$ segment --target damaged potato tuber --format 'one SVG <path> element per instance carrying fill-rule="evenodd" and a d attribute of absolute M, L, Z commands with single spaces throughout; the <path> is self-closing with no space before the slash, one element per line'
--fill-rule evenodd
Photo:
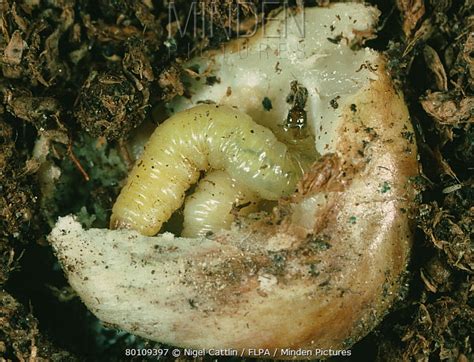
<path fill-rule="evenodd" d="M 140 336 L 181 347 L 204 348 L 232 348 L 248 354 L 248 348 L 278 348 L 276 356 L 283 357 L 281 348 L 327 349 L 348 348 L 377 325 L 397 297 L 410 252 L 412 233 L 409 217 L 415 196 L 409 179 L 417 174 L 416 148 L 411 137 L 404 136 L 413 132 L 403 97 L 395 91 L 385 68 L 385 58 L 370 49 L 354 50 L 373 30 L 378 14 L 376 9 L 360 4 L 333 4 L 328 8 L 305 9 L 305 37 L 298 33 L 297 15 L 281 14 L 252 38 L 230 44 L 224 52 L 211 52 L 190 62 L 211 73 L 220 81 L 209 86 L 202 77 L 192 80 L 193 94 L 191 99 L 178 99 L 168 107 L 176 113 L 203 101 L 218 103 L 186 111 L 189 129 L 193 124 L 193 112 L 214 112 L 225 123 L 230 115 L 253 120 L 279 136 L 288 124 L 288 114 L 303 114 L 314 139 L 307 153 L 321 155 L 296 182 L 297 192 L 275 190 L 274 198 L 286 195 L 271 214 L 240 218 L 230 229 L 217 231 L 212 237 L 182 238 L 166 232 L 150 238 L 132 230 L 85 229 L 71 216 L 61 218 L 49 238 L 71 284 L 91 311 L 102 320 Z M 115 224 L 116 212 L 114 208 L 113 226 L 130 226 L 149 236 L 157 232 L 158 226 L 148 232 L 128 222 Z M 173 139 L 163 139 L 157 157 L 162 157 Z M 152 195 L 142 204 L 145 214 L 154 201 Z M 295 91 L 306 88 L 302 102 L 295 100 Z M 254 182 L 258 185 L 266 184 L 257 172 Z M 285 39 L 264 37 L 270 34 L 285 34 Z M 132 175 L 128 185 L 142 182 Z M 161 186 L 175 183 L 169 179 L 159 181 Z M 283 40 L 287 46 L 285 52 L 278 46 Z M 301 148 L 297 139 L 291 147 Z M 202 126 L 196 134 L 206 134 Z M 223 168 L 222 163 L 216 163 L 213 168 Z M 258 140 L 255 151 L 262 151 Z M 220 157 L 225 159 L 231 155 L 223 153 Z M 243 48 L 248 56 L 241 58 Z M 275 147 L 271 152 L 284 152 Z"/>

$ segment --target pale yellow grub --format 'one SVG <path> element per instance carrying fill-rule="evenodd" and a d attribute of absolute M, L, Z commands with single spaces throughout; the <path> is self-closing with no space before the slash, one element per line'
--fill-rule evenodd
<path fill-rule="evenodd" d="M 226 170 L 230 177 L 264 199 L 273 200 L 289 195 L 295 191 L 296 184 L 310 163 L 309 159 L 290 152 L 287 146 L 278 140 L 270 130 L 254 122 L 249 116 L 228 106 L 201 105 L 176 114 L 158 127 L 150 138 L 141 157 L 136 163 L 113 208 L 110 224 L 111 228 L 130 228 L 149 236 L 157 234 L 165 221 L 183 204 L 186 190 L 199 179 L 200 171 L 206 171 L 210 169 Z"/>

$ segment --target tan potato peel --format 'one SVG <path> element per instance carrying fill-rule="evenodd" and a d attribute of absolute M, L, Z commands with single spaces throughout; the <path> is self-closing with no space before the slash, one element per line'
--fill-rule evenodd
<path fill-rule="evenodd" d="M 385 69 L 383 57 L 371 54 L 373 76 L 358 89 L 339 102 L 338 114 L 326 139 L 316 141 L 316 148 L 323 151 L 321 157 L 299 183 L 298 192 L 280 203 L 273 216 L 258 220 L 243 219 L 229 231 L 218 232 L 210 239 L 189 239 L 176 237 L 168 233 L 149 238 L 129 230 L 84 229 L 70 216 L 60 219 L 49 238 L 72 286 L 91 311 L 103 321 L 146 338 L 181 347 L 204 348 L 231 348 L 248 353 L 250 348 L 269 348 L 281 357 L 281 348 L 326 349 L 347 348 L 368 333 L 380 320 L 397 297 L 409 254 L 412 236 L 409 213 L 413 206 L 414 192 L 409 179 L 417 174 L 416 149 L 411 136 L 413 131 L 403 98 L 395 92 Z"/>

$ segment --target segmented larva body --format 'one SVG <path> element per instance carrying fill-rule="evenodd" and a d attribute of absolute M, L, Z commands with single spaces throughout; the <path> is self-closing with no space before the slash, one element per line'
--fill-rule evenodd
<path fill-rule="evenodd" d="M 222 170 L 217 170 L 209 173 L 198 183 L 193 193 L 186 198 L 183 213 L 183 229 L 180 236 L 189 237 L 206 236 L 209 232 L 214 233 L 224 229 L 230 229 L 231 224 L 236 221 L 237 217 L 243 217 L 257 211 L 261 200 L 256 193 L 244 185 L 231 178 L 228 173 Z M 272 130 L 278 139 L 287 145 L 290 153 L 294 154 L 300 161 L 302 165 L 307 165 L 317 159 L 318 155 L 314 147 L 314 137 L 307 129 L 306 124 L 302 124 L 300 128 L 295 132 L 282 126 L 276 127 Z"/>
<path fill-rule="evenodd" d="M 192 195 L 186 198 L 185 204 L 183 212 L 184 216 L 182 236 L 187 237 L 194 237 L 203 236 L 210 232 L 216 232 L 223 229 L 228 229 L 235 220 L 236 216 L 245 216 L 253 212 L 256 212 L 259 199 L 258 195 L 242 184 L 238 183 L 230 177 L 228 173 L 221 170 L 217 170 L 209 173 L 200 181 Z"/>
<path fill-rule="evenodd" d="M 152 236 L 158 233 L 162 225 L 183 203 L 186 190 L 199 179 L 200 171 L 215 170 L 225 170 L 233 180 L 254 192 L 262 199 L 275 200 L 294 192 L 296 184 L 309 164 L 308 158 L 299 156 L 289 151 L 286 145 L 277 140 L 270 130 L 257 124 L 247 115 L 227 106 L 201 105 L 174 115 L 158 127 L 150 138 L 141 157 L 129 175 L 126 183 L 113 207 L 110 228 L 128 228 L 136 230 L 144 235 Z"/>

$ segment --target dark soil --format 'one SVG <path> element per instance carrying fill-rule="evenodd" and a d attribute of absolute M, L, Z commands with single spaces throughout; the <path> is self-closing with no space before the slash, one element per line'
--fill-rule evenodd
<path fill-rule="evenodd" d="M 185 0 L 175 1 L 169 12 L 169 1 L 81 0 L 2 0 L 0 7 L 0 360 L 22 360 L 44 358 L 56 361 L 88 360 L 115 361 L 124 359 L 124 348 L 157 346 L 156 344 L 104 326 L 85 308 L 68 285 L 45 238 L 58 216 L 75 213 L 86 226 L 106 227 L 111 207 L 130 164 L 130 157 L 124 143 L 134 128 L 147 118 L 153 118 L 160 103 L 188 92 L 181 80 L 183 59 L 206 48 L 213 47 L 255 26 L 255 14 L 263 14 L 280 5 L 283 1 L 262 1 L 202 0 L 199 6 L 206 21 L 190 25 L 183 35 L 181 31 L 193 2 Z M 375 331 L 353 347 L 353 360 L 434 360 L 465 361 L 474 360 L 472 345 L 474 334 L 474 176 L 474 2 L 467 0 L 371 0 L 382 10 L 379 37 L 367 45 L 387 53 L 392 74 L 405 95 L 417 133 L 405 135 L 415 139 L 419 146 L 421 175 L 416 182 L 421 192 L 415 244 L 405 290 L 398 303 Z M 291 6 L 323 6 L 330 1 L 289 1 Z M 45 168 L 52 170 L 52 181 L 39 176 Z M 212 37 L 205 27 L 212 22 L 215 27 Z M 235 20 L 238 15 L 249 20 L 238 25 Z"/>

